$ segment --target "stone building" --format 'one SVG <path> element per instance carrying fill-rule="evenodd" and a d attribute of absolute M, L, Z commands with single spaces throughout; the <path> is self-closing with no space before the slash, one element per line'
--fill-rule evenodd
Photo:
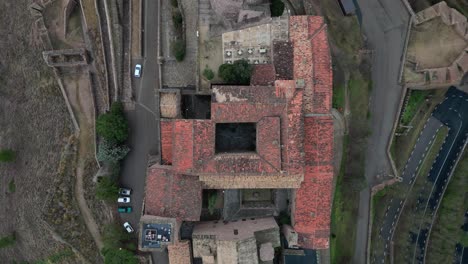
<path fill-rule="evenodd" d="M 313 249 L 329 248 L 329 236 L 332 186 L 333 178 L 333 120 L 330 113 L 332 96 L 332 74 L 331 59 L 327 36 L 327 27 L 322 17 L 306 16 L 292 16 L 288 22 L 288 39 L 273 44 L 273 61 L 257 69 L 252 77 L 251 86 L 212 85 L 211 100 L 206 101 L 209 112 L 204 119 L 161 118 L 161 158 L 164 165 L 154 164 L 149 166 L 148 171 L 144 213 L 173 219 L 178 223 L 185 221 L 200 221 L 203 190 L 212 189 L 225 190 L 226 194 L 237 195 L 242 206 L 233 206 L 230 220 L 242 222 L 244 216 L 240 210 L 253 204 L 265 206 L 275 216 L 278 203 L 274 197 L 279 197 L 284 189 L 288 192 L 287 206 L 291 214 L 292 228 L 297 235 L 297 247 Z M 271 251 L 267 245 L 261 246 L 257 244 L 258 239 L 246 238 L 242 244 L 245 250 L 267 257 Z M 229 255 L 239 251 L 236 240 L 227 240 L 222 241 L 223 247 L 216 247 L 217 254 Z M 205 254 L 204 263 L 212 263 L 217 259 Z M 194 241 L 194 255 L 201 256 L 200 251 L 195 251 L 198 246 Z M 237 251 L 231 251 L 235 244 Z"/>

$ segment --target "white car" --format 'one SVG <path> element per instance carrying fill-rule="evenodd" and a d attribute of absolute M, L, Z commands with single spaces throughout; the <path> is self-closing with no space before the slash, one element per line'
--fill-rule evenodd
<path fill-rule="evenodd" d="M 123 196 L 130 196 L 131 194 L 131 189 L 127 188 L 120 188 L 119 190 L 119 194 Z"/>
<path fill-rule="evenodd" d="M 118 199 L 118 203 L 130 203 L 130 197 L 119 197 Z"/>
<path fill-rule="evenodd" d="M 133 233 L 134 231 L 134 229 L 132 227 L 129 222 L 125 222 L 123 225 L 127 232 L 129 233 Z"/>
<path fill-rule="evenodd" d="M 142 68 L 141 64 L 136 64 L 134 74 L 135 77 L 139 78 L 141 76 L 141 72 Z"/>

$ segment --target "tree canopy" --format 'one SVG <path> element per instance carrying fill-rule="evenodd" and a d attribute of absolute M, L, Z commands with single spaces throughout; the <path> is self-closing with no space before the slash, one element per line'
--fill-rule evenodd
<path fill-rule="evenodd" d="M 252 71 L 252 66 L 245 60 L 238 60 L 231 64 L 224 64 L 220 65 L 218 72 L 219 77 L 229 84 L 236 84 L 249 85 Z"/>
<path fill-rule="evenodd" d="M 101 136 L 110 142 L 119 144 L 124 142 L 128 137 L 128 123 L 124 113 L 122 103 L 113 103 L 109 112 L 101 115 L 97 119 L 96 124 L 96 128 L 97 134 Z"/>

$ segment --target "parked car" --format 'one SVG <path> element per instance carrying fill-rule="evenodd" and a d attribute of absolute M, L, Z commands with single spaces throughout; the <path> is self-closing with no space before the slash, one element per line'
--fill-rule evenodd
<path fill-rule="evenodd" d="M 136 64 L 134 74 L 134 76 L 138 78 L 142 76 L 141 75 L 142 65 L 140 64 Z"/>
<path fill-rule="evenodd" d="M 134 231 L 133 227 L 131 226 L 129 222 L 125 222 L 123 225 L 127 232 L 129 233 L 133 233 Z"/>
<path fill-rule="evenodd" d="M 130 196 L 131 194 L 131 192 L 132 190 L 128 188 L 120 188 L 119 190 L 119 194 L 123 196 Z"/>
<path fill-rule="evenodd" d="M 118 199 L 118 203 L 130 203 L 130 197 L 119 197 Z"/>
<path fill-rule="evenodd" d="M 118 207 L 118 212 L 121 213 L 131 213 L 132 211 L 132 207 L 130 206 L 122 206 Z"/>

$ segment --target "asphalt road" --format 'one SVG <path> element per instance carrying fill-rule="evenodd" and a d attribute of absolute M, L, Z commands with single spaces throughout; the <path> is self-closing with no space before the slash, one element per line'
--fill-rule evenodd
<path fill-rule="evenodd" d="M 132 62 L 132 68 L 137 63 L 142 64 L 142 74 L 141 78 L 133 78 L 133 83 L 135 91 L 135 110 L 127 112 L 130 128 L 130 134 L 129 145 L 132 149 L 123 164 L 121 178 L 121 186 L 133 188 L 133 193 L 131 197 L 131 206 L 133 206 L 133 213 L 129 214 L 121 214 L 121 221 L 129 221 L 136 230 L 142 213 L 142 206 L 145 188 L 146 170 L 149 156 L 159 156 L 159 110 L 156 89 L 158 89 L 159 79 L 159 70 L 157 46 L 158 26 L 158 8 L 157 1 L 145 0 L 144 7 L 144 58 L 138 59 Z M 153 254 L 153 263 L 160 264 L 168 263 L 167 253 L 163 252 Z"/>
<path fill-rule="evenodd" d="M 402 178 L 402 184 L 407 185 L 408 190 L 413 183 L 419 168 L 423 161 L 433 142 L 438 131 L 443 125 L 439 120 L 431 116 L 427 121 L 417 140 L 417 142 L 409 158 L 401 176 Z M 404 205 L 404 199 L 394 198 L 390 200 L 390 201 L 386 209 L 384 218 L 381 223 L 373 223 L 373 228 L 379 228 L 379 238 L 384 246 L 384 251 L 380 252 L 373 251 L 373 258 L 371 259 L 371 263 L 384 263 L 390 251 L 390 242 L 393 236 L 393 232 L 397 224 L 399 216 Z"/>
<path fill-rule="evenodd" d="M 372 71 L 373 88 L 371 96 L 370 108 L 371 112 L 371 127 L 372 133 L 369 139 L 366 160 L 365 176 L 370 187 L 377 181 L 376 176 L 380 174 L 392 174 L 388 158 L 386 152 L 387 144 L 391 135 L 393 125 L 397 112 L 403 89 L 398 83 L 400 63 L 402 57 L 408 23 L 410 18 L 408 11 L 400 0 L 357 0 L 362 20 L 361 26 L 369 44 L 370 48 L 374 50 L 373 56 Z M 361 192 L 360 199 L 356 242 L 353 263 L 366 263 L 367 240 L 369 221 L 370 188 L 366 188 Z"/>

